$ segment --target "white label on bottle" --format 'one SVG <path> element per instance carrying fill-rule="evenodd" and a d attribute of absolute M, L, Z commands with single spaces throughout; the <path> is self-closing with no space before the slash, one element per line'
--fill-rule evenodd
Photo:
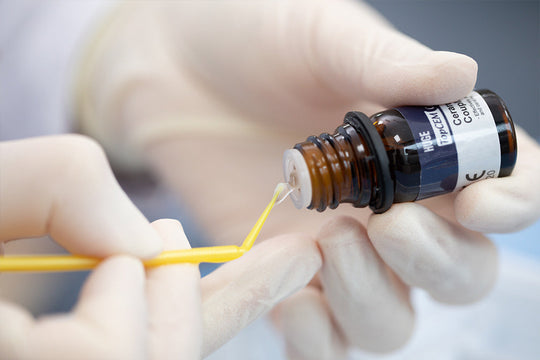
<path fill-rule="evenodd" d="M 454 138 L 458 160 L 458 176 L 455 189 L 459 189 L 477 180 L 497 177 L 500 170 L 501 154 L 499 138 L 493 116 L 487 104 L 480 94 L 473 92 L 459 101 L 439 106 L 445 116 Z"/>
<path fill-rule="evenodd" d="M 422 107 L 413 106 L 396 108 L 404 117 L 407 121 L 418 146 L 418 156 L 421 167 L 420 180 L 420 187 L 417 200 L 454 191 L 475 181 L 499 176 L 501 156 L 498 132 L 491 112 L 487 104 L 480 94 L 473 92 L 464 98 L 450 104 Z"/>

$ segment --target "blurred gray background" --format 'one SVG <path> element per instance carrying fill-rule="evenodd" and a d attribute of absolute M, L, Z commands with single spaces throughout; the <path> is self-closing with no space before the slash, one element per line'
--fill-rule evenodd
<path fill-rule="evenodd" d="M 380 12 L 398 29 L 433 49 L 452 51 L 469 55 L 478 62 L 479 68 L 477 88 L 487 88 L 499 94 L 506 102 L 515 123 L 527 129 L 535 138 L 540 140 L 540 0 L 522 1 L 484 1 L 476 0 L 450 1 L 437 0 L 433 1 L 409 0 L 366 0 Z"/>

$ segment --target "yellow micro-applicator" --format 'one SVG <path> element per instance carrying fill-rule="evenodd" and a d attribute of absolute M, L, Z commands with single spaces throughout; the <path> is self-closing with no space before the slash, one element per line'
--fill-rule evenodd
<path fill-rule="evenodd" d="M 251 249 L 267 218 L 270 212 L 278 200 L 279 196 L 287 189 L 287 184 L 278 184 L 274 192 L 272 199 L 263 212 L 245 239 L 241 246 L 226 246 L 204 247 L 188 249 L 165 251 L 156 257 L 143 262 L 146 267 L 151 267 L 179 263 L 199 263 L 203 262 L 218 263 L 225 262 L 236 259 Z M 10 256 L 0 257 L 0 272 L 40 272 L 89 270 L 97 266 L 102 259 L 73 255 L 51 255 L 49 256 Z M 289 193 L 288 191 L 279 201 L 280 203 Z"/>

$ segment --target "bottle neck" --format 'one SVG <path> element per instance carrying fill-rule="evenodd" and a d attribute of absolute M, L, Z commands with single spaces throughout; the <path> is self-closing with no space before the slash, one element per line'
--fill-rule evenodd
<path fill-rule="evenodd" d="M 297 144 L 294 148 L 301 153 L 308 169 L 311 186 L 311 201 L 308 208 L 323 211 L 328 207 L 334 209 L 341 203 L 350 202 L 356 207 L 365 207 L 369 205 L 374 211 L 379 212 L 385 211 L 392 203 L 393 196 L 393 183 L 390 176 L 388 162 L 380 137 L 367 117 L 360 113 L 350 113 L 346 115 L 345 124 L 337 128 L 334 134 L 323 134 L 318 137 L 312 136 L 305 142 Z"/>

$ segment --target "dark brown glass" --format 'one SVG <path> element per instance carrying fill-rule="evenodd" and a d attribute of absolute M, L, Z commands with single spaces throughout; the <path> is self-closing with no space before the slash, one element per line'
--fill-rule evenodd
<path fill-rule="evenodd" d="M 328 207 L 334 209 L 341 203 L 352 203 L 357 207 L 366 207 L 374 195 L 374 189 L 378 187 L 377 178 L 377 173 L 372 154 L 363 137 L 350 125 L 346 124 L 337 128 L 334 135 L 322 134 L 318 137 L 312 136 L 308 138 L 306 142 L 298 144 L 294 147 L 301 152 L 308 167 L 313 190 L 311 204 L 308 208 L 323 211 Z"/>
<path fill-rule="evenodd" d="M 375 137 L 372 132 L 368 134 L 347 122 L 337 128 L 333 135 L 325 133 L 318 137 L 312 136 L 305 142 L 296 144 L 294 148 L 299 150 L 307 164 L 312 185 L 312 201 L 308 208 L 323 211 L 328 207 L 335 208 L 341 203 L 351 203 L 356 207 L 370 206 L 375 212 L 385 212 L 392 203 L 407 202 L 417 200 L 420 189 L 421 166 L 418 152 L 421 145 L 416 142 L 407 121 L 397 109 L 391 109 L 372 115 L 369 120 L 376 130 Z M 500 97 L 488 90 L 476 90 L 486 102 L 494 118 L 500 142 L 501 158 L 499 177 L 510 176 L 516 161 L 517 147 L 514 126 L 506 106 Z M 384 156 L 377 149 L 383 149 Z M 381 143 L 383 147 L 373 146 Z M 359 113 L 348 113 L 353 114 L 365 115 Z"/>

